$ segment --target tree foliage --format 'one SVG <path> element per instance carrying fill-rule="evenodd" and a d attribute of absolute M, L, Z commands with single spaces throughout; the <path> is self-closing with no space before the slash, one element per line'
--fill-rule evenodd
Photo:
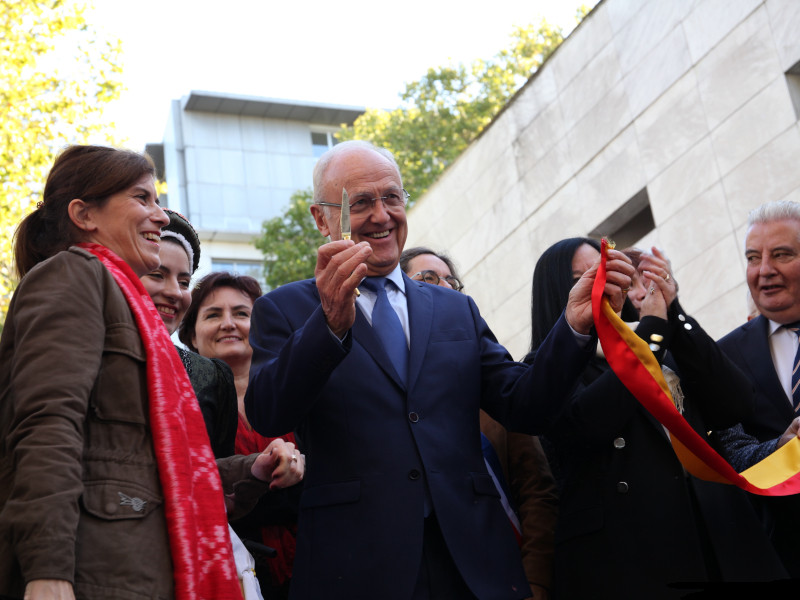
<path fill-rule="evenodd" d="M 458 157 L 563 40 L 563 29 L 542 19 L 536 24 L 514 27 L 509 47 L 501 51 L 491 60 L 476 60 L 470 65 L 458 64 L 429 69 L 421 79 L 406 85 L 405 91 L 400 94 L 402 101 L 400 108 L 390 111 L 369 109 L 349 127 L 344 127 L 336 134 L 340 140 L 363 139 L 390 150 L 401 167 L 405 186 L 411 194 L 413 200 L 423 195 L 446 168 Z M 589 11 L 582 5 L 576 12 L 576 20 L 580 21 Z"/>
<path fill-rule="evenodd" d="M 309 209 L 313 199 L 311 190 L 297 191 L 292 196 L 289 205 L 283 215 L 264 222 L 261 237 L 256 240 L 255 245 L 265 255 L 264 268 L 265 279 L 271 289 L 290 282 L 313 277 L 318 247 L 328 240 L 319 233 Z"/>
<path fill-rule="evenodd" d="M 70 143 L 85 143 L 92 137 L 113 144 L 108 123 L 101 122 L 103 106 L 118 97 L 121 91 L 120 42 L 105 40 L 86 21 L 86 7 L 69 0 L 4 0 L 0 5 L 0 176 L 2 195 L 0 202 L 0 328 L 4 320 L 9 300 L 16 284 L 11 252 L 13 232 L 24 214 L 35 206 L 43 188 L 46 175 L 58 151 Z"/>

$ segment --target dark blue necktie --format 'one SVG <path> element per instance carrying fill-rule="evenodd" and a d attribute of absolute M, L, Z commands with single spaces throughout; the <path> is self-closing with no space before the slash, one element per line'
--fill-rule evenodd
<path fill-rule="evenodd" d="M 377 298 L 372 313 L 372 325 L 383 345 L 401 380 L 405 382 L 407 377 L 408 347 L 405 334 L 399 318 L 389 301 L 385 288 L 388 279 L 382 277 L 367 277 L 361 285 L 377 294 Z"/>
<path fill-rule="evenodd" d="M 797 413 L 800 408 L 800 390 L 797 389 L 800 387 L 800 342 L 794 358 L 791 381 L 792 397 L 793 410 Z M 796 322 L 785 325 L 784 327 L 799 336 L 800 336 L 800 322 Z"/>

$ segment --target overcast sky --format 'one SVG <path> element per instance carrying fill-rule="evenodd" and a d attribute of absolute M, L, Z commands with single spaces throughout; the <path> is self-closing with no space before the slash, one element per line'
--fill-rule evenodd
<path fill-rule="evenodd" d="M 146 143 L 162 141 L 170 101 L 198 90 L 367 107 L 396 108 L 405 82 L 416 80 L 430 67 L 490 57 L 507 46 L 513 26 L 537 22 L 540 16 L 571 30 L 579 0 L 494 0 L 477 4 L 439 0 L 407 0 L 403 2 L 381 2 L 358 0 L 321 1 L 229 0 L 138 0 L 134 3 L 122 3 L 118 0 L 95 0 L 95 8 L 87 17 L 103 34 L 123 40 L 123 80 L 127 89 L 108 113 L 116 122 L 118 136 L 129 140 L 129 147 L 141 151 Z"/>

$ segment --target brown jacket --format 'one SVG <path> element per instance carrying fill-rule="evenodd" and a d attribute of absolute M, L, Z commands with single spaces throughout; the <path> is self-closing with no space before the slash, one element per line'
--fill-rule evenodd
<path fill-rule="evenodd" d="M 149 424 L 144 347 L 125 298 L 109 272 L 93 255 L 74 247 L 34 267 L 21 282 L 13 298 L 0 342 L 0 517 L 0 595 L 23 597 L 25 582 L 35 579 L 61 579 L 73 582 L 77 598 L 133 600 L 173 597 L 172 567 L 160 485 Z M 228 481 L 246 479 L 254 457 L 243 457 L 220 466 Z M 229 483 L 225 492 L 235 491 Z"/>
<path fill-rule="evenodd" d="M 537 437 L 518 433 L 510 433 L 481 409 L 480 414 L 480 429 L 492 444 L 502 467 L 513 501 L 516 505 L 521 527 L 522 543 L 521 549 L 523 566 L 530 585 L 533 597 L 537 599 L 548 593 L 552 586 L 554 545 L 554 535 L 558 511 L 558 500 L 556 486 L 545 454 Z"/>

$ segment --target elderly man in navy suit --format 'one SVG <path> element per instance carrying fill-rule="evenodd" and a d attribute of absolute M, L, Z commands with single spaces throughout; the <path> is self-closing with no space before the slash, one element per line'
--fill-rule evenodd
<path fill-rule="evenodd" d="M 408 279 L 397 265 L 406 239 L 406 196 L 397 164 L 390 153 L 365 142 L 340 143 L 319 159 L 314 171 L 314 205 L 310 208 L 320 232 L 334 240 L 320 247 L 314 279 L 284 285 L 259 299 L 254 307 L 250 337 L 254 353 L 245 404 L 249 421 L 266 436 L 296 429 L 309 459 L 300 510 L 298 540 L 291 595 L 294 599 L 522 599 L 531 593 L 520 563 L 520 555 L 480 450 L 479 407 L 510 429 L 536 434 L 554 418 L 594 350 L 590 296 L 595 267 L 576 284 L 566 311 L 530 367 L 513 361 L 495 338 L 468 295 Z M 634 269 L 623 255 L 611 250 L 606 295 L 619 308 Z M 343 239 L 340 216 L 343 188 L 348 192 L 353 240 Z"/>
<path fill-rule="evenodd" d="M 764 458 L 797 434 L 800 423 L 800 380 L 798 335 L 800 331 L 800 204 L 785 201 L 763 204 L 749 214 L 745 245 L 747 285 L 760 315 L 730 333 L 719 341 L 720 348 L 753 380 L 757 393 L 752 417 L 735 428 L 718 433 L 733 467 L 742 471 Z M 796 497 L 753 498 L 761 509 L 773 543 L 792 577 L 800 577 L 800 547 L 797 542 L 799 533 L 800 498 Z"/>

